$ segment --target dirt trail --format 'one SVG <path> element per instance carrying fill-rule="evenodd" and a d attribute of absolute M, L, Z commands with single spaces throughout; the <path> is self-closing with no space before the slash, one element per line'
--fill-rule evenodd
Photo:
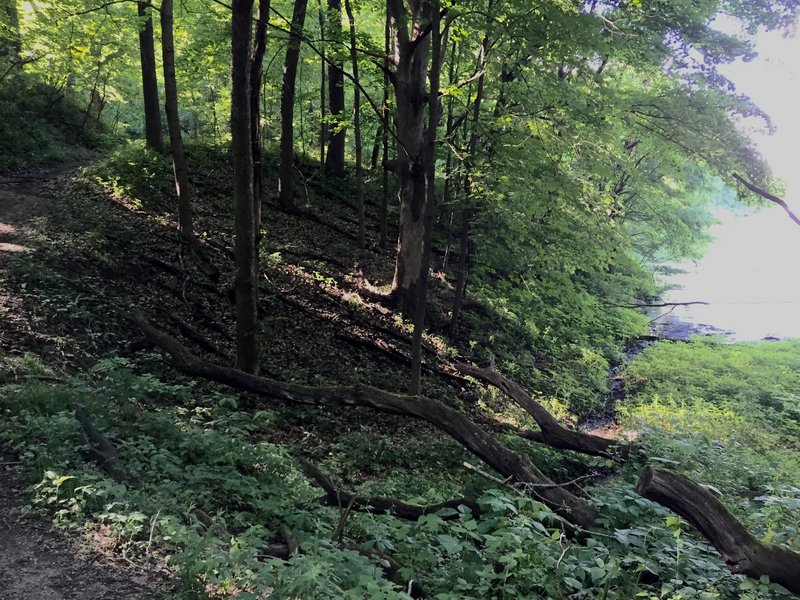
<path fill-rule="evenodd" d="M 152 581 L 108 561 L 101 555 L 85 548 L 41 520 L 24 516 L 21 511 L 24 501 L 16 464 L 12 458 L 0 452 L 0 600 L 86 600 L 90 599 L 149 600 L 157 597 Z M 0 178 L 0 352 L 7 351 L 19 342 L 14 339 L 21 332 L 11 320 L 19 320 L 13 309 L 17 302 L 7 284 L 8 259 L 33 250 L 36 244 L 38 223 L 45 219 L 50 206 L 57 201 L 57 185 L 59 180 L 75 169 L 77 165 L 67 164 L 21 175 Z"/>

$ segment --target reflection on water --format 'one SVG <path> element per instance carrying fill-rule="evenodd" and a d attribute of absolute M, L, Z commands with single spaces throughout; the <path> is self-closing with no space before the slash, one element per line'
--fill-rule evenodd
<path fill-rule="evenodd" d="M 719 208 L 715 212 L 720 222 L 710 231 L 715 238 L 702 259 L 696 263 L 672 265 L 686 272 L 663 277 L 667 284 L 675 287 L 663 295 L 666 302 L 707 301 L 708 305 L 679 306 L 657 321 L 674 324 L 685 323 L 726 331 L 736 340 L 758 340 L 767 337 L 800 337 L 800 270 L 797 265 L 800 254 L 800 227 L 791 222 L 779 207 L 770 207 L 764 210 L 733 213 L 729 209 Z M 665 313 L 670 309 L 659 309 L 652 317 Z"/>

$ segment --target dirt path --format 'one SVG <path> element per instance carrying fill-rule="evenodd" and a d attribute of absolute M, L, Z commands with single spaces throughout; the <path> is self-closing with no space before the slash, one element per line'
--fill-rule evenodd
<path fill-rule="evenodd" d="M 109 562 L 100 555 L 81 548 L 77 541 L 68 538 L 39 519 L 22 516 L 20 508 L 23 502 L 16 467 L 8 457 L 0 456 L 0 600 L 97 600 L 101 599 L 132 600 L 151 600 L 157 597 L 152 585 L 144 576 L 132 574 Z"/>
<path fill-rule="evenodd" d="M 23 516 L 21 508 L 24 504 L 23 492 L 14 460 L 0 451 L 0 600 L 86 600 L 90 599 L 149 600 L 157 597 L 152 581 L 108 561 L 101 555 L 85 548 L 76 540 L 70 539 L 40 519 Z M 6 283 L 9 259 L 34 250 L 37 242 L 37 226 L 46 219 L 49 207 L 58 200 L 58 182 L 77 167 L 74 163 L 45 169 L 32 173 L 0 178 L 0 352 L 7 352 L 17 346 L 24 334 L 35 334 L 28 323 L 14 309 L 18 301 Z"/>

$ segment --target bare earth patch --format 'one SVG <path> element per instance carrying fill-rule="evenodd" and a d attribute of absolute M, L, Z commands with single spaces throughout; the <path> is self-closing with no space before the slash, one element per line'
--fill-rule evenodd
<path fill-rule="evenodd" d="M 23 515 L 21 507 L 25 504 L 14 460 L 0 454 L 0 600 L 83 600 L 88 599 L 147 600 L 156 598 L 154 578 L 123 568 L 53 528 L 44 521 Z M 34 174 L 0 178 L 0 324 L 0 351 L 7 352 L 21 344 L 19 338 L 31 333 L 26 318 L 14 311 L 18 303 L 7 287 L 7 262 L 13 255 L 30 252 L 37 225 L 55 198 L 43 189 L 74 169 L 74 164 L 43 170 Z"/>
<path fill-rule="evenodd" d="M 157 598 L 154 586 L 147 577 L 124 570 L 100 555 L 79 547 L 77 543 L 39 519 L 22 515 L 20 508 L 23 502 L 15 465 L 0 457 L 0 600 L 80 600 L 89 599 L 148 600 Z"/>

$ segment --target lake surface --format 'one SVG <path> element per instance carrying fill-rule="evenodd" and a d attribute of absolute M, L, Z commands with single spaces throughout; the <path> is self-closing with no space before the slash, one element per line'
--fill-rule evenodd
<path fill-rule="evenodd" d="M 696 262 L 672 265 L 686 272 L 663 277 L 664 282 L 673 287 L 663 295 L 664 302 L 682 302 L 705 301 L 709 305 L 678 306 L 668 314 L 669 308 L 652 310 L 651 318 L 663 315 L 655 324 L 665 324 L 667 337 L 683 338 L 692 333 L 724 333 L 733 340 L 746 341 L 768 338 L 800 338 L 800 228 L 789 219 L 784 211 L 775 205 L 761 210 L 732 210 L 718 207 L 714 212 L 720 223 L 712 227 L 710 233 L 715 238 L 703 258 Z"/>

